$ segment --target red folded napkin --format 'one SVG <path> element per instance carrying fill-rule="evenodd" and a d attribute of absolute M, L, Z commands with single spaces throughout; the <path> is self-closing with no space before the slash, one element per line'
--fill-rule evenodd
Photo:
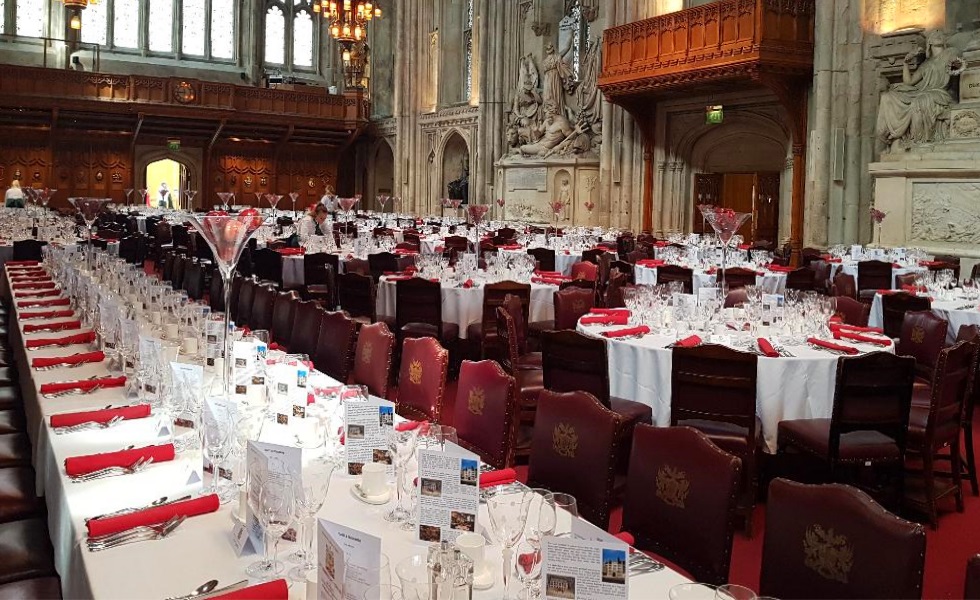
<path fill-rule="evenodd" d="M 387 281 L 404 281 L 412 279 L 414 277 L 411 275 L 393 275 L 385 277 Z"/>
<path fill-rule="evenodd" d="M 512 467 L 479 474 L 479 488 L 485 488 L 512 483 L 517 479 L 516 471 Z"/>
<path fill-rule="evenodd" d="M 709 275 L 713 275 L 717 273 L 718 269 L 715 267 L 710 267 L 704 272 Z"/>
<path fill-rule="evenodd" d="M 209 600 L 288 600 L 288 586 L 284 578 L 247 587 L 239 590 L 216 596 L 211 596 Z"/>
<path fill-rule="evenodd" d="M 630 313 L 626 313 L 622 313 L 593 316 L 583 316 L 580 321 L 582 325 L 627 325 Z"/>
<path fill-rule="evenodd" d="M 651 332 L 648 326 L 642 325 L 641 326 L 607 331 L 601 332 L 601 335 L 608 338 L 615 338 L 636 335 L 645 335 Z"/>
<path fill-rule="evenodd" d="M 282 248 L 277 251 L 283 256 L 297 256 L 304 255 L 307 249 L 304 248 L 301 247 L 297 248 Z"/>
<path fill-rule="evenodd" d="M 643 259 L 636 261 L 635 265 L 651 268 L 662 266 L 666 264 L 664 260 L 658 259 Z"/>
<path fill-rule="evenodd" d="M 775 264 L 770 264 L 768 267 L 769 270 L 773 272 L 779 272 L 786 273 L 794 271 L 795 269 L 794 267 Z"/>
<path fill-rule="evenodd" d="M 65 458 L 66 475 L 73 477 L 115 466 L 122 467 L 129 467 L 141 459 L 148 459 L 152 458 L 155 463 L 171 461 L 175 456 L 173 444 L 168 444 L 103 453 Z"/>
<path fill-rule="evenodd" d="M 564 277 L 563 273 L 556 271 L 535 271 L 535 275 L 547 278 L 555 278 Z"/>
<path fill-rule="evenodd" d="M 151 408 L 149 404 L 136 405 L 90 411 L 81 411 L 51 415 L 50 422 L 50 427 L 69 427 L 89 422 L 100 423 L 106 423 L 117 417 L 126 420 L 136 419 L 148 417 L 151 413 Z"/>
<path fill-rule="evenodd" d="M 833 332 L 834 338 L 838 340 L 843 339 L 872 344 L 886 347 L 891 345 L 891 339 L 877 338 L 847 331 L 838 329 L 838 330 Z"/>
<path fill-rule="evenodd" d="M 17 266 L 36 266 L 40 264 L 38 260 L 11 260 L 5 262 L 4 265 L 8 267 Z"/>
<path fill-rule="evenodd" d="M 740 244 L 738 247 L 739 250 L 747 250 L 751 249 L 751 244 Z"/>
<path fill-rule="evenodd" d="M 904 291 L 915 294 L 921 292 L 926 292 L 928 291 L 925 286 L 907 285 L 902 285 L 901 287 L 902 291 Z"/>
<path fill-rule="evenodd" d="M 79 353 L 79 354 L 66 357 L 61 357 L 35 358 L 31 360 L 31 368 L 38 368 L 59 365 L 72 365 L 84 363 L 93 363 L 102 362 L 105 358 L 103 351 L 94 351 L 96 352 Z"/>
<path fill-rule="evenodd" d="M 918 263 L 921 266 L 938 266 L 946 264 L 944 261 L 934 260 L 919 260 Z"/>
<path fill-rule="evenodd" d="M 825 260 L 830 263 L 836 263 L 838 264 L 843 262 L 843 258 L 829 258 Z"/>
<path fill-rule="evenodd" d="M 696 335 L 692 335 L 676 342 L 675 342 L 674 346 L 679 347 L 692 347 L 699 346 L 702 342 L 701 338 Z"/>
<path fill-rule="evenodd" d="M 770 342 L 766 339 L 761 337 L 757 339 L 757 343 L 760 350 L 766 357 L 773 358 L 778 358 L 780 355 L 774 348 Z"/>
<path fill-rule="evenodd" d="M 465 289 L 469 289 L 473 287 L 474 285 L 474 281 L 473 283 L 472 279 L 467 279 L 461 286 Z"/>
<path fill-rule="evenodd" d="M 898 293 L 902 290 L 886 289 L 879 289 L 878 291 L 877 289 L 877 294 L 884 295 L 889 295 Z"/>
<path fill-rule="evenodd" d="M 45 290 L 23 290 L 17 291 L 13 294 L 15 298 L 36 298 L 60 296 L 61 291 L 57 289 L 47 289 Z"/>
<path fill-rule="evenodd" d="M 27 312 L 20 313 L 21 319 L 49 319 L 70 317 L 74 316 L 74 311 L 70 310 L 55 310 L 53 311 Z"/>
<path fill-rule="evenodd" d="M 139 526 L 147 526 L 163 523 L 174 517 L 180 516 L 191 517 L 217 511 L 220 506 L 219 497 L 215 494 L 210 494 L 201 497 L 162 506 L 148 508 L 140 511 L 114 516 L 89 520 L 87 523 L 88 535 L 92 537 L 112 534 Z"/>
<path fill-rule="evenodd" d="M 48 282 L 52 281 L 51 277 L 45 272 L 41 271 L 36 273 L 19 273 L 11 275 L 11 280 L 13 283 Z"/>
<path fill-rule="evenodd" d="M 812 337 L 806 341 L 814 345 L 832 350 L 844 352 L 850 355 L 858 354 L 859 350 L 853 347 L 822 340 L 818 338 Z"/>
<path fill-rule="evenodd" d="M 44 289 L 54 288 L 56 284 L 52 281 L 47 282 L 38 282 L 30 283 L 32 282 L 24 283 L 12 284 L 11 288 L 14 290 Z"/>
<path fill-rule="evenodd" d="M 630 311 L 626 308 L 613 308 L 595 307 L 590 309 L 590 313 L 598 315 L 611 315 L 624 313 L 628 315 Z"/>
<path fill-rule="evenodd" d="M 661 248 L 666 247 L 670 245 L 669 242 L 663 241 L 656 241 L 655 244 L 656 247 Z"/>
<path fill-rule="evenodd" d="M 626 543 L 630 546 L 635 546 L 635 539 L 633 535 L 628 532 L 624 531 L 613 535 L 615 537 Z"/>
<path fill-rule="evenodd" d="M 405 421 L 399 423 L 395 425 L 395 430 L 401 432 L 415 430 L 427 422 L 423 421 Z"/>
<path fill-rule="evenodd" d="M 36 324 L 28 323 L 23 326 L 23 333 L 30 333 L 42 330 L 58 331 L 78 329 L 82 327 L 81 320 L 74 320 L 55 323 Z"/>
<path fill-rule="evenodd" d="M 70 306 L 70 299 L 66 298 L 54 298 L 56 299 L 42 300 L 24 300 L 16 302 L 18 308 L 38 307 L 61 306 Z"/>
<path fill-rule="evenodd" d="M 517 244 L 508 244 L 506 245 L 498 245 L 497 247 L 498 249 L 511 250 L 517 250 L 521 249 L 521 246 Z"/>
<path fill-rule="evenodd" d="M 59 338 L 42 338 L 27 340 L 25 344 L 25 348 L 32 349 L 56 345 L 61 345 L 84 344 L 93 342 L 96 338 L 95 332 L 91 331 Z"/>
<path fill-rule="evenodd" d="M 834 322 L 832 319 L 829 326 L 832 332 L 839 330 L 860 333 L 883 333 L 883 329 L 878 327 L 865 327 L 845 324 L 841 322 Z"/>
<path fill-rule="evenodd" d="M 41 385 L 40 390 L 40 394 L 50 394 L 68 390 L 80 390 L 87 391 L 97 386 L 101 388 L 112 388 L 125 386 L 127 379 L 124 375 L 117 377 L 105 377 L 97 379 L 83 380 L 68 382 L 46 383 Z"/>
<path fill-rule="evenodd" d="M 417 255 L 418 251 L 410 249 L 395 249 L 393 254 L 400 255 Z"/>

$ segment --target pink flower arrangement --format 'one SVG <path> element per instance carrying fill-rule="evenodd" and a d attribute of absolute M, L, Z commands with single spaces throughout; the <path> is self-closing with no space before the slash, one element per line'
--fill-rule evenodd
<path fill-rule="evenodd" d="M 559 200 L 554 200 L 549 203 L 551 209 L 556 216 L 560 214 L 565 208 L 565 203 Z"/>
<path fill-rule="evenodd" d="M 874 207 L 870 207 L 870 215 L 872 219 L 875 223 L 880 225 L 888 214 Z"/>
<path fill-rule="evenodd" d="M 502 208 L 505 204 L 505 199 L 503 198 L 498 198 L 496 201 L 497 205 Z"/>
<path fill-rule="evenodd" d="M 472 204 L 468 206 L 468 213 L 473 222 L 477 224 L 480 223 L 489 210 L 490 207 L 487 205 Z"/>

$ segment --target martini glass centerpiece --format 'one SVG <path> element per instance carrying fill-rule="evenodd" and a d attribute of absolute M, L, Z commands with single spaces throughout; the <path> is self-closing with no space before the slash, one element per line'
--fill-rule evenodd
<path fill-rule="evenodd" d="M 739 213 L 732 209 L 705 205 L 698 205 L 704 218 L 712 227 L 721 242 L 722 247 L 721 272 L 721 287 L 724 293 L 725 283 L 725 272 L 728 248 L 734 235 L 743 224 L 751 217 L 751 213 Z"/>
<path fill-rule="evenodd" d="M 191 211 L 193 210 L 193 200 L 197 193 L 197 190 L 184 190 L 185 202 L 186 202 L 185 207 L 186 210 Z"/>
<path fill-rule="evenodd" d="M 549 203 L 549 206 L 554 214 L 555 224 L 553 235 L 557 237 L 558 231 L 558 225 L 561 215 L 565 208 L 566 204 L 560 200 L 554 200 Z"/>
<path fill-rule="evenodd" d="M 106 198 L 73 197 L 68 199 L 79 212 L 86 223 L 88 248 L 87 253 L 87 263 L 89 271 L 91 271 L 92 265 L 92 237 L 93 233 L 92 228 L 94 223 L 105 206 L 112 199 Z"/>
<path fill-rule="evenodd" d="M 131 204 L 132 200 L 132 195 L 134 191 L 134 189 L 132 188 L 125 188 L 124 192 L 126 196 L 126 203 L 128 207 Z"/>
<path fill-rule="evenodd" d="M 265 222 L 254 207 L 242 211 L 236 216 L 230 216 L 225 213 L 213 211 L 205 215 L 188 213 L 183 217 L 202 236 L 212 251 L 222 280 L 225 299 L 224 328 L 222 388 L 225 393 L 230 393 L 231 388 L 232 360 L 231 345 L 234 337 L 229 335 L 230 323 L 230 312 L 232 289 L 232 276 L 246 244 Z"/>
<path fill-rule="evenodd" d="M 347 223 L 352 222 L 353 218 L 353 208 L 356 204 L 358 200 L 357 198 L 338 198 L 338 206 L 346 213 L 347 217 Z"/>
<path fill-rule="evenodd" d="M 293 217 L 295 218 L 296 208 L 296 202 L 299 196 L 298 192 L 293 191 L 289 193 L 289 197 L 291 198 L 292 206 Z"/>
<path fill-rule="evenodd" d="M 141 188 L 137 190 L 139 197 L 139 204 L 144 207 L 147 206 L 147 189 Z"/>
<path fill-rule="evenodd" d="M 216 192 L 222 204 L 222 210 L 228 211 L 231 205 L 234 201 L 234 192 Z"/>
<path fill-rule="evenodd" d="M 383 214 L 386 210 L 386 206 L 391 196 L 382 194 L 377 196 L 377 201 L 381 209 L 381 211 Z"/>
<path fill-rule="evenodd" d="M 282 195 L 271 193 L 266 193 L 264 196 L 265 199 L 269 204 L 272 210 L 273 218 L 277 217 L 276 216 L 276 212 L 277 206 L 279 202 L 283 197 Z"/>
<path fill-rule="evenodd" d="M 480 230 L 480 226 L 490 208 L 490 205 L 476 204 L 470 204 L 467 209 L 468 214 L 476 229 L 476 240 L 475 244 L 476 248 L 476 253 L 479 259 L 480 253 L 480 245 L 481 241 Z"/>

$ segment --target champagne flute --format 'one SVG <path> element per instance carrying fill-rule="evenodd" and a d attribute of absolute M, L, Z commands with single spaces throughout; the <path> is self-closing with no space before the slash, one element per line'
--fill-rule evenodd
<path fill-rule="evenodd" d="M 295 500 L 294 505 L 294 515 L 300 525 L 300 548 L 287 558 L 292 562 L 298 562 L 300 565 L 290 570 L 289 577 L 297 581 L 305 581 L 307 572 L 316 567 L 315 553 L 311 548 L 314 540 L 315 515 L 322 508 L 328 493 L 335 465 L 330 463 L 314 462 L 306 466 L 294 489 Z"/>
<path fill-rule="evenodd" d="M 256 509 L 256 513 L 263 527 L 265 552 L 264 558 L 250 565 L 245 572 L 249 577 L 257 579 L 270 579 L 283 571 L 285 566 L 277 559 L 279 541 L 288 528 L 294 511 L 294 487 L 290 477 L 271 477 L 260 485 Z"/>
<path fill-rule="evenodd" d="M 517 570 L 518 578 L 522 584 L 524 589 L 523 600 L 532 600 L 539 595 L 539 590 L 534 589 L 538 584 L 541 575 L 542 561 L 542 553 L 540 547 L 528 541 L 523 541 L 516 547 L 517 555 Z"/>
<path fill-rule="evenodd" d="M 490 496 L 487 500 L 488 509 L 492 531 L 502 547 L 502 556 L 504 595 L 504 600 L 511 598 L 508 587 L 513 569 L 513 549 L 523 533 L 533 492 L 526 490 L 517 490 L 511 489 L 500 491 Z"/>

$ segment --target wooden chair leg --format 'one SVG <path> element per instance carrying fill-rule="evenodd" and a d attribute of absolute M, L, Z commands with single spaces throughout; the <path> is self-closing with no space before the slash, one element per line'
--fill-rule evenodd
<path fill-rule="evenodd" d="M 926 509 L 929 519 L 931 525 L 934 530 L 938 530 L 938 518 L 935 499 L 935 488 L 933 460 L 933 451 L 930 447 L 924 450 L 922 457 L 923 466 L 924 490 Z"/>
<path fill-rule="evenodd" d="M 960 445 L 958 439 L 952 445 L 950 449 L 951 470 L 957 511 L 961 513 L 964 511 L 964 505 L 962 487 L 962 468 L 960 450 Z"/>
<path fill-rule="evenodd" d="M 965 455 L 965 461 L 967 469 L 967 476 L 970 482 L 972 494 L 976 496 L 980 495 L 980 487 L 978 487 L 977 469 L 975 457 L 975 451 L 973 443 L 973 430 L 972 423 L 964 423 L 964 445 L 963 452 Z"/>

